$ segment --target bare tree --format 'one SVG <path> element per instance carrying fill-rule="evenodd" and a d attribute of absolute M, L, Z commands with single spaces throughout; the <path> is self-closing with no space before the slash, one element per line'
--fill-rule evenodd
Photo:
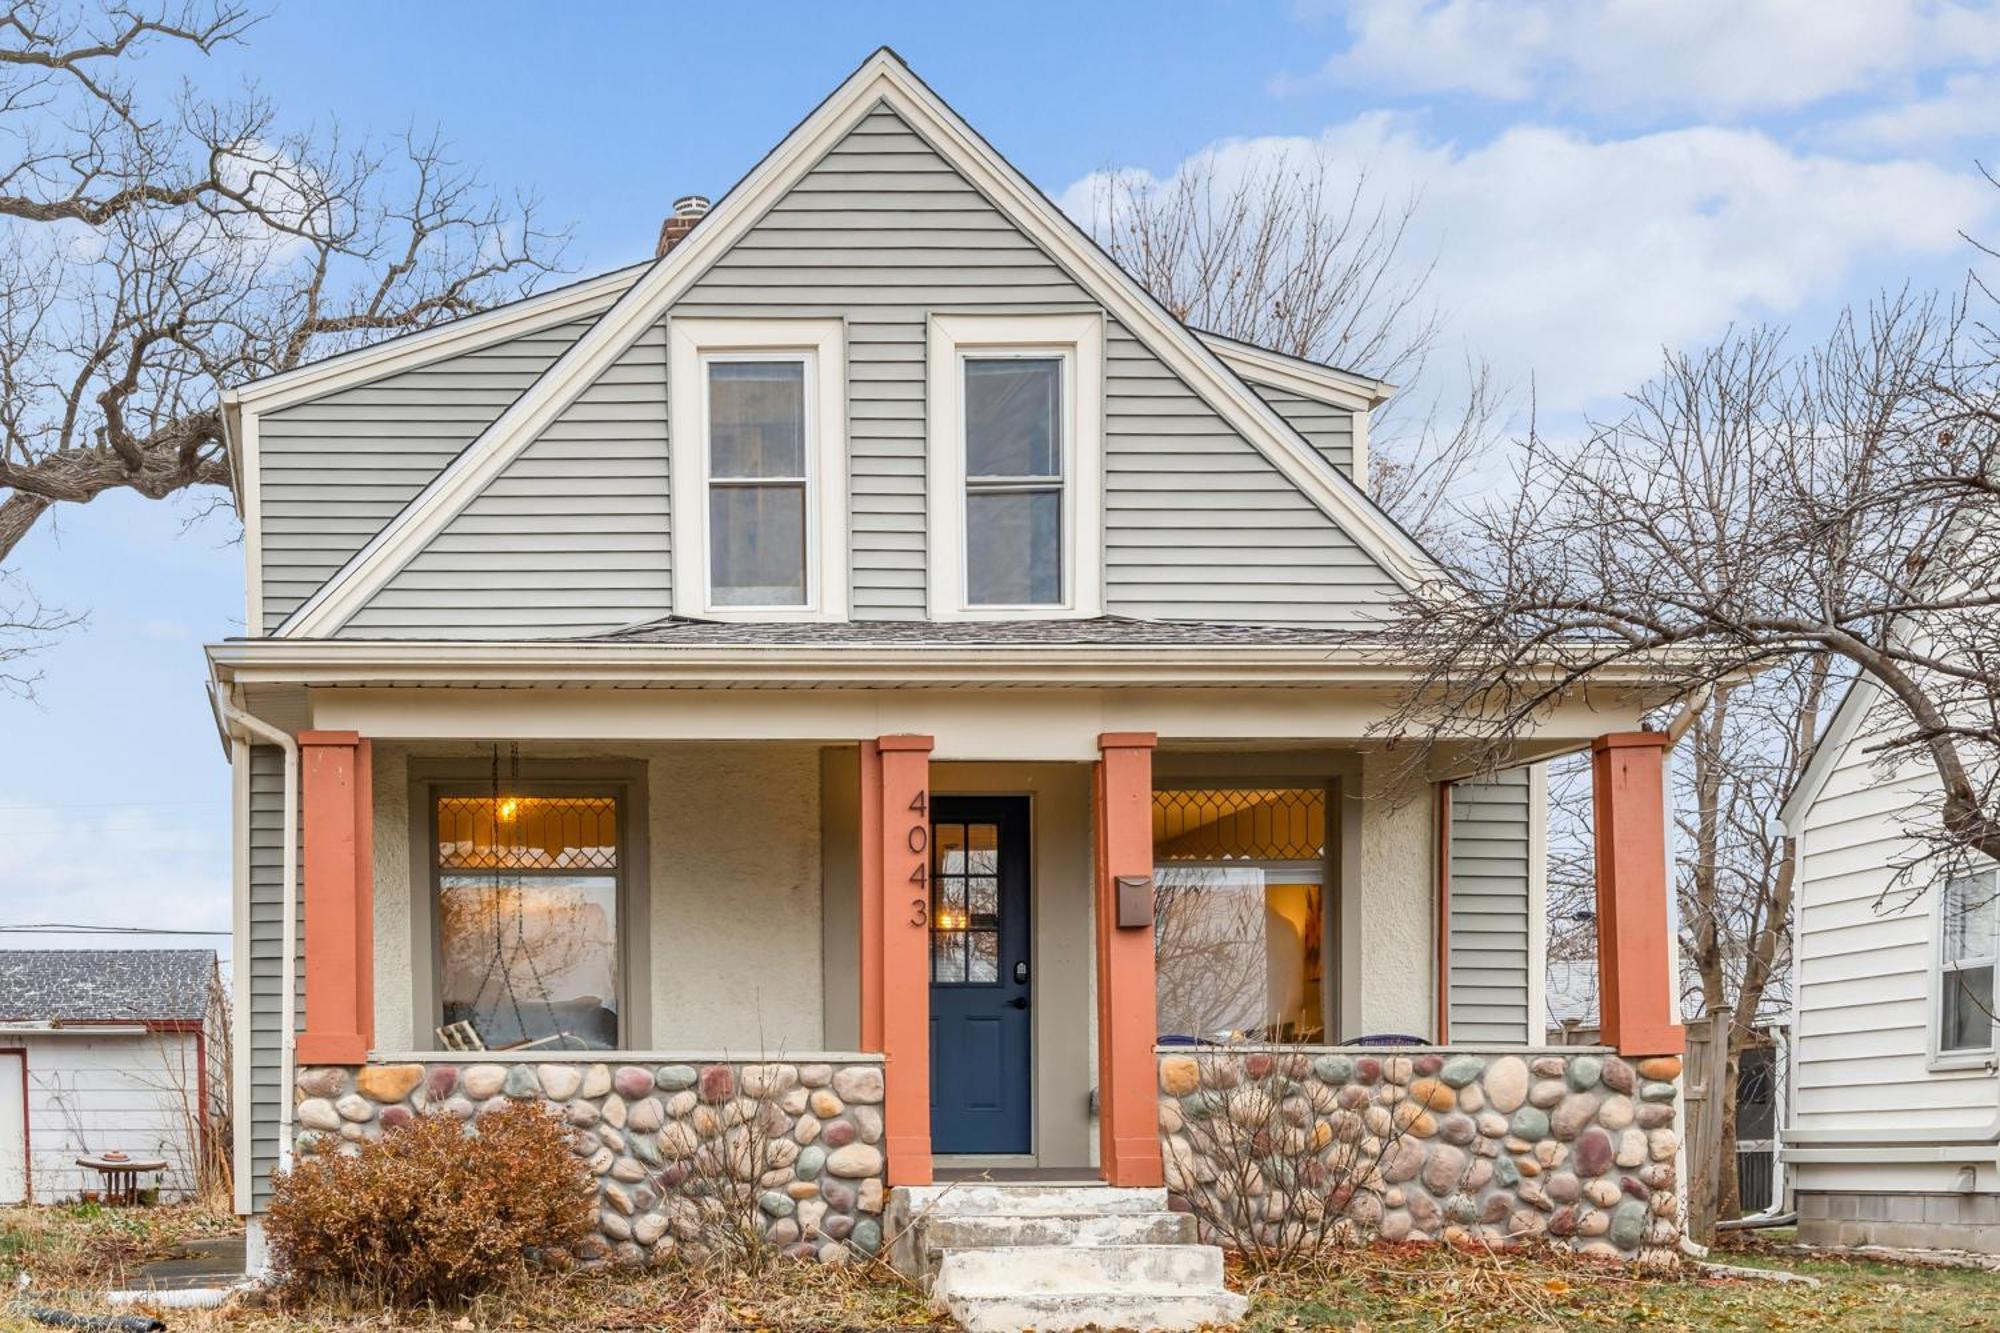
<path fill-rule="evenodd" d="M 232 485 L 218 401 L 220 389 L 370 340 L 429 327 L 522 293 L 557 266 L 564 238 L 538 226 L 534 201 L 498 199 L 434 137 L 407 136 L 393 147 L 347 143 L 337 128 L 284 130 L 272 104 L 252 89 L 233 101 L 212 101 L 189 86 L 167 107 L 148 107 L 134 89 L 133 69 L 152 50 L 176 46 L 206 54 L 243 38 L 255 20 L 237 0 L 101 0 L 88 8 L 53 0 L 20 0 L 0 14 L 0 374 L 0 562 L 53 508 L 125 489 L 152 499 L 205 491 L 226 504 Z M 61 615 L 23 603 L 32 613 L 9 627 L 11 643 L 32 645 L 64 627 Z"/>
<path fill-rule="evenodd" d="M 1424 663 L 1424 683 L 1397 720 L 1400 727 L 1471 726 L 1496 758 L 1537 713 L 1613 664 L 1643 657 L 1705 703 L 1683 740 L 1674 773 L 1683 855 L 1676 879 L 1691 1008 L 1731 1015 L 1723 1164 L 1732 1160 L 1737 1063 L 1786 968 L 1797 852 L 1773 816 L 1800 776 L 1844 681 L 1860 677 L 1887 699 L 1870 744 L 1880 765 L 1929 772 L 1931 797 L 1903 813 L 1919 851 L 1901 866 L 1892 894 L 1914 894 L 1969 856 L 2000 854 L 2000 636 L 2000 477 L 1999 387 L 1992 339 L 1959 302 L 1902 296 L 1841 320 L 1825 343 L 1795 356 L 1774 330 L 1736 332 L 1700 354 L 1673 356 L 1622 417 L 1566 448 L 1531 439 L 1516 491 L 1475 516 L 1479 557 L 1458 566 L 1464 589 L 1428 589 L 1393 636 Z M 1733 1208 L 1734 1172 L 1723 1169 L 1721 1206 Z M 1572 892 L 1564 912 L 1587 915 Z"/>
<path fill-rule="evenodd" d="M 1443 322 L 1428 293 L 1435 261 L 1412 254 L 1410 230 L 1421 201 L 1413 196 L 1394 203 L 1382 197 L 1367 175 L 1314 153 L 1250 159 L 1211 152 L 1187 162 L 1165 182 L 1135 172 L 1104 172 L 1093 181 L 1088 224 L 1106 251 L 1180 320 L 1203 330 L 1399 384 L 1418 380 L 1440 342 Z M 1503 399 L 1483 364 L 1469 363 L 1461 391 L 1401 396 L 1382 412 L 1369 482 L 1377 500 L 1421 539 L 1437 539 L 1451 488 L 1487 443 Z"/>
<path fill-rule="evenodd" d="M 1389 729 L 1470 731 L 1496 761 L 1540 713 L 1611 666 L 1641 659 L 1685 691 L 1734 685 L 1779 665 L 1826 673 L 1797 705 L 1820 704 L 1829 681 L 1856 674 L 1880 686 L 1901 722 L 1876 748 L 1881 763 L 1920 762 L 1936 777 L 1936 797 L 1923 830 L 1926 856 L 2000 855 L 2000 662 L 1991 628 L 2000 605 L 2000 345 L 1951 301 L 1900 296 L 1842 320 L 1823 346 L 1792 359 L 1774 331 L 1737 332 L 1698 356 L 1669 356 L 1663 376 L 1633 398 L 1627 415 L 1567 447 L 1531 438 L 1513 492 L 1471 514 L 1478 548 L 1437 585 L 1420 590 L 1388 636 L 1421 664 L 1420 679 Z"/>

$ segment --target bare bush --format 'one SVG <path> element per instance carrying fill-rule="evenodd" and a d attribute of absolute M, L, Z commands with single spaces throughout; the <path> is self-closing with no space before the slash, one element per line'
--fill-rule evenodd
<path fill-rule="evenodd" d="M 1383 1167 L 1401 1149 L 1425 1107 L 1412 1099 L 1382 1105 L 1356 1084 L 1347 1098 L 1309 1076 L 1310 1056 L 1300 1049 L 1244 1054 L 1206 1054 L 1195 1057 L 1201 1069 L 1201 1088 L 1173 1102 L 1177 1130 L 1167 1137 L 1166 1184 L 1194 1216 L 1203 1239 L 1238 1253 L 1253 1269 L 1280 1270 L 1371 1239 L 1382 1215 Z"/>
<path fill-rule="evenodd" d="M 523 1101 L 483 1115 L 471 1126 L 446 1113 L 425 1114 L 354 1150 L 310 1156 L 273 1180 L 273 1197 L 265 1222 L 276 1270 L 283 1281 L 316 1296 L 362 1295 L 400 1306 L 461 1303 L 523 1275 L 539 1257 L 563 1257 L 597 1225 L 597 1184 L 574 1153 L 564 1125 L 538 1103 Z"/>

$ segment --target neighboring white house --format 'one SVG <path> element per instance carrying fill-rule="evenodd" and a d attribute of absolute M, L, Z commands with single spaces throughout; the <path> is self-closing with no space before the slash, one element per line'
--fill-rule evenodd
<path fill-rule="evenodd" d="M 225 1051 L 216 953 L 208 950 L 0 950 L 0 1204 L 64 1202 L 101 1187 L 98 1173 L 76 1165 L 78 1156 L 119 1149 L 135 1159 L 164 1158 L 167 1170 L 141 1178 L 142 1185 L 158 1184 L 167 1198 L 196 1189 L 206 1140 L 221 1129 L 215 1122 L 228 1083 L 209 1066 Z"/>
<path fill-rule="evenodd" d="M 1993 1004 L 1996 951 L 1996 868 L 1990 863 L 1941 867 L 1910 831 L 1934 816 L 1937 779 L 1927 765 L 1912 761 L 1885 769 L 1874 748 L 1894 722 L 1878 688 L 1863 680 L 1846 696 L 1781 817 L 1799 844 L 1800 869 L 1795 912 L 1795 1090 L 1782 1147 L 1799 1203 L 1801 1238 L 1813 1243 L 1942 1247 L 2000 1253 L 2000 1087 Z"/>

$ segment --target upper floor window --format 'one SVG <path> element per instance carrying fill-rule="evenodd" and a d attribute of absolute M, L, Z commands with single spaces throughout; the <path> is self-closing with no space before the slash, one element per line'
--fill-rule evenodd
<path fill-rule="evenodd" d="M 1990 869 L 1953 876 L 1946 881 L 1941 898 L 1940 979 L 1938 990 L 1938 1050 L 1941 1055 L 1990 1051 L 1994 1046 L 1995 967 L 2000 960 L 2000 904 L 1996 904 L 1996 894 L 2000 894 L 2000 872 Z"/>
<path fill-rule="evenodd" d="M 929 604 L 934 619 L 1097 615 L 1101 611 L 1102 319 L 1093 314 L 1038 316 L 938 315 L 931 322 L 929 357 Z"/>
<path fill-rule="evenodd" d="M 838 320 L 744 320 L 688 318 L 672 320 L 670 372 L 674 612 L 681 615 L 742 619 L 845 619 L 847 609 L 847 486 L 843 338 Z"/>
<path fill-rule="evenodd" d="M 744 360 L 714 356 L 706 363 L 710 599 L 715 606 L 800 608 L 806 605 L 808 578 L 807 362 L 802 358 Z"/>

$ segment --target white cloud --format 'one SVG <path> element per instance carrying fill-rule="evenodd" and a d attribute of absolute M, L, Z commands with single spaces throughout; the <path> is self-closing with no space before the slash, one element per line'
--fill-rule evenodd
<path fill-rule="evenodd" d="M 1829 3 L 1825 0 L 1488 0 L 1357 0 L 1343 9 L 1351 45 L 1328 61 L 1317 76 L 1342 84 L 1430 93 L 1461 92 L 1500 100 L 1643 112 L 1682 110 L 1723 117 L 1796 109 L 1839 97 L 1887 88 L 1926 71 L 1964 69 L 2000 56 L 2000 12 L 1954 0 L 1869 0 L 1865 3 Z"/>
<path fill-rule="evenodd" d="M 2000 74 L 1968 73 L 1949 77 L 1937 93 L 1899 103 L 1891 103 L 1826 125 L 1816 137 L 1854 149 L 1933 153 L 1973 141 L 1971 147 L 1990 157 L 1993 149 L 1996 126 L 2000 126 Z"/>
<path fill-rule="evenodd" d="M 1688 345 L 1711 338 L 1733 322 L 1777 317 L 1850 294 L 1920 266 L 1971 257 L 1959 232 L 1985 230 L 2000 194 L 1970 174 L 1917 162 L 1864 163 L 1797 151 L 1749 129 L 1699 128 L 1602 141 L 1555 127 L 1517 126 L 1474 148 L 1436 140 L 1403 117 L 1374 112 L 1326 131 L 1318 140 L 1279 138 L 1227 141 L 1211 149 L 1221 180 L 1280 153 L 1295 162 L 1314 154 L 1370 170 L 1372 183 L 1391 199 L 1422 193 L 1410 254 L 1439 259 L 1431 290 L 1446 307 L 1450 331 L 1472 355 L 1491 359 L 1504 384 L 1523 388 L 1532 374 L 1544 413 L 1573 413 L 1636 386 L 1654 371 L 1662 345 Z M 1087 217 L 1091 180 L 1073 185 L 1062 199 L 1074 216 Z"/>
<path fill-rule="evenodd" d="M 5 908 L 0 924 L 17 925 L 53 922 L 227 931 L 231 926 L 226 803 L 86 808 L 14 803 L 0 809 L 0 882 Z M 212 947 L 227 955 L 228 939 L 203 936 L 3 935 L 0 948 L 67 947 Z"/>

